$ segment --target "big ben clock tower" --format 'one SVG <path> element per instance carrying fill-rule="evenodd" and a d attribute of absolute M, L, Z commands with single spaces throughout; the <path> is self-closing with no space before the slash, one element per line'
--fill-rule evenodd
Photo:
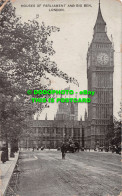
<path fill-rule="evenodd" d="M 87 58 L 87 68 L 88 90 L 91 91 L 95 91 L 95 95 L 92 97 L 88 96 L 91 98 L 91 103 L 88 104 L 88 123 L 89 127 L 87 127 L 87 134 L 85 138 L 86 145 L 91 147 L 92 148 L 96 147 L 96 145 L 103 146 L 105 143 L 105 134 L 111 122 L 110 118 L 111 119 L 113 115 L 113 82 L 114 60 L 114 53 L 113 44 L 109 39 L 107 35 L 106 28 L 106 23 L 103 18 L 102 15 L 101 10 L 100 3 L 99 1 L 99 6 L 97 19 L 94 28 L 94 32 L 92 41 L 88 49 Z"/>

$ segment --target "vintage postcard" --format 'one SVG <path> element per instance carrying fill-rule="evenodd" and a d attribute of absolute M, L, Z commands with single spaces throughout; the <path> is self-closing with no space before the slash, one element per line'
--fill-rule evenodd
<path fill-rule="evenodd" d="M 121 196 L 121 120 L 122 116 L 121 83 L 122 33 L 122 2 L 118 0 L 9 0 L 1 0 L 0 3 L 0 154 L 1 158 L 0 163 L 0 196 L 10 196 L 14 195 L 19 196 Z"/>

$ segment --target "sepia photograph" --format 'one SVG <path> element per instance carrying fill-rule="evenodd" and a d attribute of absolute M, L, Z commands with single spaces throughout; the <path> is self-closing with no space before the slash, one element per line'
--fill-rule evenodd
<path fill-rule="evenodd" d="M 122 69 L 122 1 L 120 0 L 11 0 L 1 0 L 0 3 L 0 196 L 122 196 L 121 163 L 121 133 L 122 111 Z"/>

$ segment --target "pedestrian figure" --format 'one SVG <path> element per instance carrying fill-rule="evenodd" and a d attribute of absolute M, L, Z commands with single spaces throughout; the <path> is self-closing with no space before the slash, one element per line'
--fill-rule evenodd
<path fill-rule="evenodd" d="M 62 159 L 65 159 L 66 147 L 67 146 L 63 143 L 61 147 L 62 157 Z"/>
<path fill-rule="evenodd" d="M 6 155 L 5 151 L 2 151 L 1 155 L 1 159 L 2 163 L 5 163 L 6 161 Z"/>

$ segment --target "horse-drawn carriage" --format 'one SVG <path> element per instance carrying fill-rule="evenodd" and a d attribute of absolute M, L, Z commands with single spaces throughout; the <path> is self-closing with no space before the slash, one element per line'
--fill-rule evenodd
<path fill-rule="evenodd" d="M 80 147 L 78 142 L 75 142 L 71 141 L 73 142 L 68 141 L 66 144 L 66 152 L 72 152 L 73 153 L 77 151 L 79 152 L 79 149 Z"/>

